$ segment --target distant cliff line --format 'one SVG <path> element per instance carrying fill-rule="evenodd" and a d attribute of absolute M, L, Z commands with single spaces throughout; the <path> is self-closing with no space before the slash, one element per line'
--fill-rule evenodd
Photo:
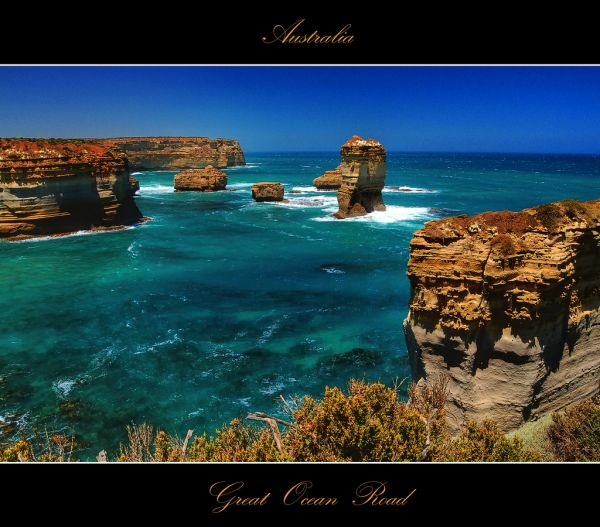
<path fill-rule="evenodd" d="M 205 136 L 121 136 L 108 138 L 4 138 L 6 141 L 55 144 L 66 143 L 94 143 L 107 146 L 117 147 L 126 154 L 129 169 L 133 171 L 146 170 L 179 170 L 201 168 L 211 165 L 218 168 L 225 168 L 233 166 L 242 166 L 246 164 L 245 155 L 238 140 L 219 138 L 212 139 Z"/>
<path fill-rule="evenodd" d="M 130 170 L 181 170 L 199 168 L 203 168 L 209 165 L 219 168 L 245 165 L 245 157 L 240 145 L 239 141 L 223 138 L 211 139 L 207 137 L 117 137 L 97 140 L 104 144 L 118 147 L 127 155 Z"/>
<path fill-rule="evenodd" d="M 245 158 L 238 141 L 227 139 L 211 139 L 204 137 L 136 137 L 132 138 L 84 139 L 36 139 L 22 138 L 0 139 L 0 239 L 18 239 L 41 236 L 57 236 L 84 230 L 119 229 L 146 220 L 134 202 L 134 194 L 139 188 L 138 182 L 129 176 L 130 171 L 149 170 L 169 170 L 178 171 L 210 165 L 221 167 L 245 165 Z"/>

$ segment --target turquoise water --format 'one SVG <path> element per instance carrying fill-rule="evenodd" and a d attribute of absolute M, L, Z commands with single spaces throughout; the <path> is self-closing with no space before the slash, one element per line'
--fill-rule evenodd
<path fill-rule="evenodd" d="M 208 431 L 250 411 L 277 412 L 279 394 L 321 394 L 325 385 L 345 385 L 352 376 L 391 383 L 410 375 L 401 323 L 407 312 L 409 286 L 405 274 L 410 236 L 426 221 L 449 213 L 473 213 L 485 210 L 518 209 L 561 198 L 600 198 L 600 157 L 389 154 L 387 186 L 409 186 L 424 192 L 384 191 L 388 211 L 364 218 L 334 221 L 335 192 L 315 192 L 310 187 L 312 179 L 338 164 L 338 154 L 247 155 L 248 166 L 228 169 L 230 193 L 173 193 L 171 172 L 148 172 L 136 174 L 141 184 L 137 205 L 153 221 L 126 231 L 0 244 L 0 418 L 15 423 L 17 430 L 29 435 L 34 428 L 77 433 L 84 446 L 79 457 L 89 458 L 103 448 L 115 452 L 129 422 L 150 422 L 183 436 L 189 428 Z M 283 182 L 287 190 L 298 189 L 287 204 L 252 203 L 249 185 L 262 180 Z"/>

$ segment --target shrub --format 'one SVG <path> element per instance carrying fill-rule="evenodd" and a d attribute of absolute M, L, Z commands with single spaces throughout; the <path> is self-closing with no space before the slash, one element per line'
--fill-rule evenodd
<path fill-rule="evenodd" d="M 552 417 L 553 421 L 548 430 L 548 435 L 552 444 L 556 458 L 561 461 L 600 461 L 600 395 L 592 399 L 578 403 L 568 408 L 562 413 L 554 413 Z"/>
<path fill-rule="evenodd" d="M 498 234 L 491 240 L 490 245 L 496 250 L 498 254 L 505 258 L 516 253 L 517 249 L 511 236 L 504 234 Z"/>
<path fill-rule="evenodd" d="M 536 212 L 536 217 L 540 224 L 547 229 L 551 231 L 555 229 L 558 225 L 562 216 L 562 212 L 560 207 L 555 204 L 551 203 L 537 207 Z"/>
<path fill-rule="evenodd" d="M 448 438 L 437 450 L 434 455 L 434 461 L 458 461 L 467 462 L 471 461 L 488 462 L 514 462 L 539 461 L 539 456 L 531 450 L 525 448 L 520 438 L 508 439 L 500 431 L 496 423 L 490 419 L 479 423 L 472 421 L 467 422 L 459 436 L 455 438 Z"/>
<path fill-rule="evenodd" d="M 427 445 L 428 432 L 426 423 L 417 409 L 399 400 L 396 390 L 386 387 L 380 383 L 367 384 L 361 381 L 351 381 L 347 395 L 337 388 L 327 387 L 322 400 L 318 402 L 310 397 L 305 397 L 298 408 L 293 413 L 295 424 L 288 432 L 285 443 L 289 455 L 296 461 L 401 461 L 418 460 Z"/>

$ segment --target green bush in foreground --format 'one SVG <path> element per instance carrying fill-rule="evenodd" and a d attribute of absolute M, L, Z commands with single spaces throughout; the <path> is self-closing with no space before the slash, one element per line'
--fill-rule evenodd
<path fill-rule="evenodd" d="M 441 445 L 435 456 L 435 461 L 474 462 L 514 462 L 539 461 L 539 455 L 524 447 L 523 442 L 518 438 L 508 439 L 500 432 L 496 423 L 491 420 L 485 420 L 480 423 L 470 421 L 465 424 L 461 433 L 454 439 L 449 438 Z"/>
<path fill-rule="evenodd" d="M 110 460 L 129 462 L 217 461 L 238 462 L 262 461 L 442 461 L 517 462 L 540 460 L 540 455 L 525 447 L 519 438 L 507 438 L 493 421 L 467 422 L 458 436 L 452 437 L 445 432 L 444 406 L 447 396 L 446 381 L 439 380 L 431 383 L 410 386 L 408 402 L 400 400 L 396 389 L 379 384 L 352 380 L 347 391 L 327 387 L 320 401 L 308 396 L 290 403 L 284 401 L 288 417 L 284 420 L 258 413 L 247 416 L 265 425 L 247 424 L 238 419 L 219 429 L 213 436 L 188 434 L 183 440 L 146 424 L 127 427 L 128 439 L 121 447 L 118 455 Z M 548 435 L 557 459 L 563 461 L 600 461 L 600 397 L 577 404 L 561 413 L 555 413 Z M 0 447 L 0 461 L 71 461 L 74 448 L 73 440 L 59 434 L 47 436 L 44 442 L 22 440 Z M 98 454 L 99 462 L 107 459 L 106 452 Z"/>
<path fill-rule="evenodd" d="M 574 405 L 568 408 L 562 413 L 553 413 L 553 421 L 548 431 L 556 458 L 561 461 L 600 461 L 600 395 L 591 399 Z"/>

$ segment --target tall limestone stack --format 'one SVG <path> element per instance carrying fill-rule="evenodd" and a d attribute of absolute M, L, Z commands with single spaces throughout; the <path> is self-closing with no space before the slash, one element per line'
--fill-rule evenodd
<path fill-rule="evenodd" d="M 414 380 L 443 374 L 449 377 L 450 398 L 447 409 L 451 426 L 456 430 L 467 419 L 493 418 L 506 431 L 517 427 L 527 420 L 599 392 L 600 369 L 600 200 L 581 202 L 567 200 L 516 212 L 491 212 L 432 221 L 415 233 L 410 245 L 409 277 L 411 284 L 410 310 L 404 325 Z"/>
<path fill-rule="evenodd" d="M 9 239 L 48 235 L 64 234 L 87 229 L 114 229 L 140 221 L 142 216 L 133 199 L 137 182 L 129 179 L 126 155 L 116 148 L 81 140 L 13 139 L 0 139 L 0 238 Z"/>
<path fill-rule="evenodd" d="M 342 178 L 342 182 L 337 194 L 339 210 L 335 215 L 338 219 L 365 215 L 374 211 L 385 211 L 382 195 L 382 191 L 385 182 L 386 168 L 386 152 L 381 143 L 372 139 L 364 139 L 358 136 L 354 136 L 343 145 L 340 152 L 342 161 L 340 167 Z"/>

